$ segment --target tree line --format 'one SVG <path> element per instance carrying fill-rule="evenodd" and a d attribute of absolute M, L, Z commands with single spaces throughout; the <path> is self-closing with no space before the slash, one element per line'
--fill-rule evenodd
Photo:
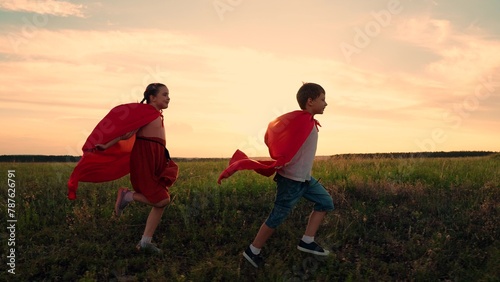
<path fill-rule="evenodd" d="M 367 159 L 376 158 L 449 158 L 472 157 L 480 157 L 498 154 L 500 152 L 486 151 L 451 151 L 447 152 L 443 151 L 436 152 L 405 152 L 383 153 L 371 153 L 349 154 L 342 154 L 330 156 L 333 158 L 369 158 Z"/>
<path fill-rule="evenodd" d="M 329 156 L 332 158 L 447 158 L 470 157 L 480 157 L 498 154 L 500 152 L 484 151 L 453 151 L 447 152 L 442 151 L 438 152 L 410 152 L 402 153 L 398 152 L 392 153 L 374 153 L 352 154 L 340 154 Z M 82 156 L 59 155 L 0 155 L 0 162 L 74 162 L 78 162 Z M 173 158 L 177 161 L 213 160 L 220 160 L 217 158 Z M 222 161 L 224 158 L 220 158 Z"/>

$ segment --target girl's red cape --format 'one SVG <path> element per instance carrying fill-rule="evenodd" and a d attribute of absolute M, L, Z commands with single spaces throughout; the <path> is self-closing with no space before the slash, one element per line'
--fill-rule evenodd
<path fill-rule="evenodd" d="M 267 176 L 271 176 L 281 167 L 288 163 L 298 151 L 309 135 L 314 126 L 321 126 L 308 111 L 299 110 L 290 112 L 279 117 L 269 123 L 265 136 L 265 143 L 268 147 L 270 156 L 273 160 L 265 161 L 260 161 L 251 159 L 240 150 L 236 150 L 229 162 L 229 166 L 221 173 L 218 179 L 219 185 L 222 180 L 229 177 L 237 171 L 242 170 L 253 170 L 262 175 Z"/>
<path fill-rule="evenodd" d="M 135 141 L 135 135 L 129 139 L 120 141 L 104 151 L 99 151 L 94 148 L 98 144 L 104 144 L 129 132 L 136 130 L 158 118 L 162 114 L 151 105 L 138 103 L 131 103 L 117 106 L 110 111 L 96 126 L 82 147 L 83 155 L 73 171 L 68 182 L 68 198 L 72 200 L 76 199 L 76 192 L 78 188 L 78 182 L 92 182 L 96 183 L 109 181 L 118 179 L 126 175 L 130 172 L 130 154 Z M 177 166 L 172 160 L 168 163 L 171 168 L 169 177 L 170 183 L 169 187 L 176 181 L 178 171 Z"/>

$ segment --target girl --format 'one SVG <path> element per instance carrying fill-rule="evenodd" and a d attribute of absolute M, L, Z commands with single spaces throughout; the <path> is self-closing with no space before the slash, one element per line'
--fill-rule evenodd
<path fill-rule="evenodd" d="M 144 98 L 141 102 L 142 105 L 145 102 L 159 113 L 157 117 L 145 125 L 116 138 L 105 144 L 98 144 L 94 147 L 100 151 L 104 151 L 111 147 L 121 140 L 127 140 L 134 136 L 136 137 L 130 155 L 130 178 L 134 191 L 131 191 L 126 188 L 119 188 L 115 205 L 115 212 L 116 216 L 120 216 L 126 206 L 133 201 L 140 202 L 152 206 L 152 208 L 147 219 L 143 235 L 136 247 L 138 250 L 156 253 L 161 253 L 160 249 L 150 242 L 159 223 L 166 205 L 170 203 L 170 196 L 168 192 L 168 187 L 171 186 L 177 177 L 178 167 L 170 158 L 168 151 L 165 147 L 165 132 L 164 128 L 162 110 L 168 108 L 170 100 L 169 94 L 169 90 L 164 84 L 158 83 L 153 83 L 148 85 L 144 93 Z"/>

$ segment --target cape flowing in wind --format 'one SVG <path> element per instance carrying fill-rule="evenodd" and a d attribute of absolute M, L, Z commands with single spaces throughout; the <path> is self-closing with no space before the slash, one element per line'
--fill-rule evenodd
<path fill-rule="evenodd" d="M 253 170 L 262 175 L 267 176 L 271 176 L 281 167 L 288 163 L 298 151 L 309 135 L 314 126 L 321 126 L 308 111 L 298 110 L 284 114 L 269 123 L 265 136 L 265 143 L 268 147 L 270 156 L 273 160 L 265 161 L 261 161 L 250 159 L 241 150 L 236 150 L 231 159 L 228 166 L 220 175 L 217 182 L 220 184 L 222 180 L 229 177 L 237 171 L 242 170 Z"/>
<path fill-rule="evenodd" d="M 98 144 L 104 144 L 148 124 L 160 116 L 161 114 L 157 109 L 150 105 L 137 103 L 130 103 L 117 106 L 110 111 L 96 126 L 85 142 L 82 148 L 83 153 L 82 157 L 73 171 L 68 182 L 68 198 L 72 200 L 76 199 L 76 192 L 78 188 L 78 182 L 92 182 L 96 183 L 110 181 L 118 179 L 126 175 L 130 172 L 130 156 L 135 140 L 135 135 L 126 140 L 121 140 L 104 151 L 99 151 L 94 147 Z M 178 172 L 177 165 L 170 159 L 169 166 L 168 185 L 171 186 L 176 180 Z"/>

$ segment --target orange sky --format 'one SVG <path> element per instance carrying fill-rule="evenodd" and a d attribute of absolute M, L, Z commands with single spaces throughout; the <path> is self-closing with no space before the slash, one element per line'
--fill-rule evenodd
<path fill-rule="evenodd" d="M 500 151 L 500 28 L 496 19 L 500 4 L 494 1 L 395 1 L 287 1 L 287 6 L 274 1 L 150 1 L 145 4 L 136 1 L 70 2 L 50 1 L 0 1 L 0 116 L 3 123 L 1 135 L 0 154 L 35 154 L 80 155 L 83 142 L 99 120 L 116 104 L 140 101 L 146 84 L 153 82 L 163 82 L 169 86 L 172 100 L 165 114 L 167 145 L 174 157 L 230 157 L 237 147 L 251 156 L 267 156 L 263 135 L 269 121 L 281 114 L 298 108 L 295 95 L 302 82 L 317 82 L 325 88 L 328 105 L 323 115 L 315 117 L 322 123 L 317 154 L 475 150 Z"/>

